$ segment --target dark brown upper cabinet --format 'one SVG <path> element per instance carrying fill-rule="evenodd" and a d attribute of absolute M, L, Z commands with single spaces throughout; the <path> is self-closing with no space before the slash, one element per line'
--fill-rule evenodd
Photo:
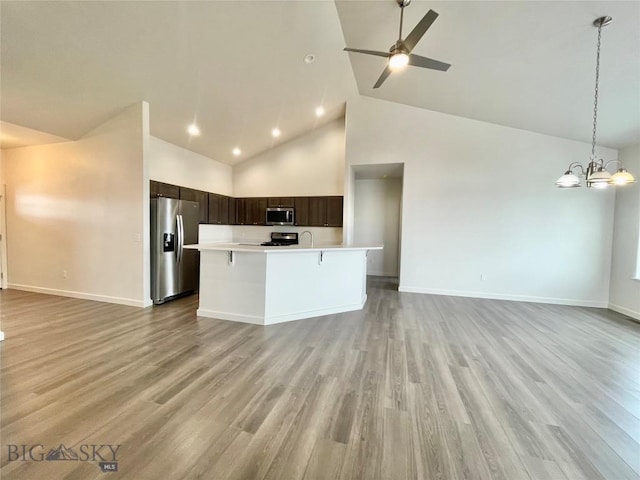
<path fill-rule="evenodd" d="M 266 218 L 267 198 L 255 197 L 250 198 L 246 198 L 245 224 L 252 225 L 266 225 Z"/>
<path fill-rule="evenodd" d="M 330 196 L 326 197 L 327 201 L 327 209 L 326 226 L 333 227 L 342 227 L 343 223 L 343 196 Z"/>
<path fill-rule="evenodd" d="M 236 198 L 234 203 L 235 205 L 235 223 L 233 224 L 239 225 L 243 225 L 248 224 L 247 207 L 247 198 Z"/>
<path fill-rule="evenodd" d="M 304 226 L 309 225 L 309 197 L 295 197 L 294 202 L 294 221 L 295 225 L 300 226 Z"/>
<path fill-rule="evenodd" d="M 232 197 L 228 197 L 228 224 L 231 225 L 235 225 L 238 223 L 237 220 L 236 203 L 236 199 Z"/>
<path fill-rule="evenodd" d="M 327 220 L 327 204 L 326 197 L 309 197 L 309 212 L 308 221 L 307 225 L 312 226 L 326 226 Z"/>
<path fill-rule="evenodd" d="M 152 198 L 160 196 L 199 202 L 200 208 L 200 223 L 227 225 L 266 225 L 266 207 L 280 207 L 295 208 L 294 218 L 296 226 L 312 226 L 341 227 L 343 223 L 343 196 L 293 197 L 255 197 L 235 198 L 222 195 L 164 183 L 150 180 L 150 193 Z"/>
<path fill-rule="evenodd" d="M 173 185 L 151 180 L 150 183 L 150 196 L 153 197 L 160 197 L 160 196 L 169 198 L 180 199 L 180 187 Z"/>
<path fill-rule="evenodd" d="M 343 220 L 343 196 L 329 196 L 327 197 L 309 197 L 309 204 L 308 225 L 311 226 L 338 227 L 342 226 Z"/>
<path fill-rule="evenodd" d="M 179 197 L 181 200 L 194 201 L 199 204 L 199 223 L 209 223 L 209 217 L 208 193 L 203 191 L 183 187 L 179 187 Z"/>
<path fill-rule="evenodd" d="M 208 193 L 209 214 L 208 219 L 208 223 L 213 224 L 229 224 L 229 197 L 222 195 L 212 193 Z"/>
<path fill-rule="evenodd" d="M 295 199 L 298 197 L 268 197 L 267 200 L 267 207 L 295 207 Z"/>

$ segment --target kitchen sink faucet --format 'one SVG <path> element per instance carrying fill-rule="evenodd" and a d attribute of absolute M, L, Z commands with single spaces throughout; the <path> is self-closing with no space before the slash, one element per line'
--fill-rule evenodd
<path fill-rule="evenodd" d="M 310 235 L 311 247 L 312 249 L 314 245 L 313 239 L 313 235 L 311 231 L 307 230 L 306 230 L 301 233 L 300 234 L 299 240 L 301 241 L 304 234 L 307 233 Z"/>

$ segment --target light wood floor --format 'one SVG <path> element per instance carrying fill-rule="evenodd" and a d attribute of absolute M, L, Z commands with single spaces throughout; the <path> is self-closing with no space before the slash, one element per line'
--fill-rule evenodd
<path fill-rule="evenodd" d="M 159 307 L 143 309 L 9 290 L 0 292 L 1 325 L 7 337 L 1 346 L 1 476 L 3 480 L 107 479 L 164 480 L 197 479 L 386 479 L 619 480 L 640 478 L 640 326 L 613 312 L 596 309 L 398 293 L 388 279 L 371 280 L 366 310 L 265 327 L 195 317 L 196 297 L 185 298 Z M 64 461 L 8 461 L 6 444 L 42 444 L 48 449 L 62 444 L 77 449 L 83 444 L 120 444 L 117 473 L 102 473 L 95 463 Z"/>

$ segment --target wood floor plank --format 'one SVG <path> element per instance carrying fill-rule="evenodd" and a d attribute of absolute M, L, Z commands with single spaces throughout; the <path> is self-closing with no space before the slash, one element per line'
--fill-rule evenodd
<path fill-rule="evenodd" d="M 331 480 L 340 478 L 340 471 L 342 464 L 342 460 L 346 450 L 346 444 L 337 442 L 327 439 L 319 439 L 316 443 L 311 455 L 310 459 L 303 476 L 303 480 Z"/>
<path fill-rule="evenodd" d="M 399 293 L 395 279 L 369 278 L 367 302 L 363 310 L 265 327 L 196 317 L 196 295 L 145 309 L 10 290 L 0 290 L 0 321 L 7 338 L 0 345 L 0 477 L 4 480 L 182 479 L 249 480 L 275 479 L 406 480 L 640 480 L 640 325 L 608 310 L 518 302 Z M 118 444 L 118 472 L 103 474 L 96 462 L 10 460 L 7 444 L 42 444 L 47 451 L 61 444 L 76 451 L 84 444 Z"/>

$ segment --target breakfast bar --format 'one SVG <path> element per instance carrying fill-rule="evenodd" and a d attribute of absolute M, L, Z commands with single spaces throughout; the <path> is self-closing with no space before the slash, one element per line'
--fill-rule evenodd
<path fill-rule="evenodd" d="M 200 251 L 200 280 L 198 316 L 257 324 L 266 325 L 343 312 L 362 309 L 366 301 L 367 251 L 383 249 L 382 245 L 339 245 L 312 247 L 296 245 L 282 247 L 276 246 L 244 245 L 236 243 L 215 243 L 184 246 Z"/>

